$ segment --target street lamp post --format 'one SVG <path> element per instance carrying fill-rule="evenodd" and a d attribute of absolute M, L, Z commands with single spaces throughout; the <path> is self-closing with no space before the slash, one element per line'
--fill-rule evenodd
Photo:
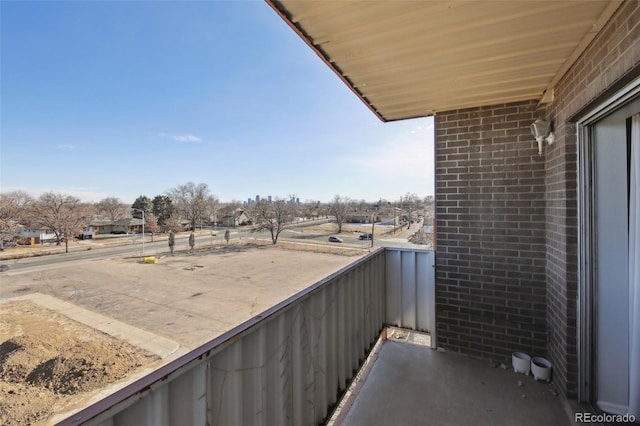
<path fill-rule="evenodd" d="M 144 256 L 144 245 L 145 227 L 145 219 L 144 210 L 135 208 L 131 208 L 134 210 L 139 211 L 142 213 L 142 253 Z"/>

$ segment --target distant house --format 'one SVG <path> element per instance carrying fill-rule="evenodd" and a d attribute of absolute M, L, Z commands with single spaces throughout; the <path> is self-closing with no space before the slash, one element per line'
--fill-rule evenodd
<path fill-rule="evenodd" d="M 134 218 L 128 218 L 113 220 L 100 217 L 96 217 L 90 222 L 88 229 L 92 228 L 92 232 L 91 235 L 100 234 L 125 234 L 138 233 L 142 232 L 142 226 L 143 222 L 142 219 Z"/>
<path fill-rule="evenodd" d="M 373 218 L 373 222 L 381 222 L 381 217 L 378 213 L 366 212 L 354 212 L 348 214 L 346 218 L 346 222 L 351 223 L 371 223 Z"/>
<path fill-rule="evenodd" d="M 232 211 L 228 211 L 221 216 L 221 222 L 222 226 L 230 227 L 234 227 L 238 226 L 245 225 L 249 223 L 250 219 L 242 208 L 238 208 Z"/>
<path fill-rule="evenodd" d="M 89 225 L 83 230 L 82 234 L 79 235 L 78 238 L 83 240 L 88 239 L 92 239 L 95 234 L 97 233 L 96 228 L 92 227 L 94 226 Z"/>
<path fill-rule="evenodd" d="M 34 223 L 29 226 L 22 229 L 18 233 L 20 237 L 28 239 L 31 245 L 47 243 L 56 242 L 56 236 L 54 232 L 50 229 L 40 224 Z"/>

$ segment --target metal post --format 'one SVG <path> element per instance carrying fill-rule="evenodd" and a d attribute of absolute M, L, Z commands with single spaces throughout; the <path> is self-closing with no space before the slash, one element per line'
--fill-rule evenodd
<path fill-rule="evenodd" d="M 372 224 L 371 239 L 371 246 L 373 249 L 374 245 L 374 241 L 375 223 L 375 217 L 376 216 L 372 215 L 372 219 L 371 220 Z"/>

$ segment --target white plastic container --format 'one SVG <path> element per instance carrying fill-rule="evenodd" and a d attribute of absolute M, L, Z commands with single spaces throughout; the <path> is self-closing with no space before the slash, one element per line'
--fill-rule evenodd
<path fill-rule="evenodd" d="M 531 371 L 535 379 L 536 380 L 549 382 L 551 378 L 552 365 L 550 361 L 542 357 L 533 357 L 531 360 Z"/>
<path fill-rule="evenodd" d="M 512 355 L 512 363 L 514 372 L 523 374 L 528 375 L 530 371 L 531 365 L 531 357 L 527 353 L 521 352 L 514 352 Z"/>

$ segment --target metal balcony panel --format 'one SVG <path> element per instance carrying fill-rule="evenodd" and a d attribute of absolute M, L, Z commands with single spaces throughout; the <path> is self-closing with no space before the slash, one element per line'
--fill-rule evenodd
<path fill-rule="evenodd" d="M 433 251 L 423 251 L 387 248 L 386 253 L 387 269 L 386 290 L 386 324 L 430 333 L 432 337 L 432 346 L 435 347 L 435 255 Z"/>
<path fill-rule="evenodd" d="M 401 309 L 402 327 L 414 330 L 418 328 L 417 319 L 417 303 L 416 298 L 417 288 L 416 265 L 416 254 L 409 252 L 400 252 L 401 256 L 401 272 L 402 272 L 400 288 L 401 288 Z"/>

